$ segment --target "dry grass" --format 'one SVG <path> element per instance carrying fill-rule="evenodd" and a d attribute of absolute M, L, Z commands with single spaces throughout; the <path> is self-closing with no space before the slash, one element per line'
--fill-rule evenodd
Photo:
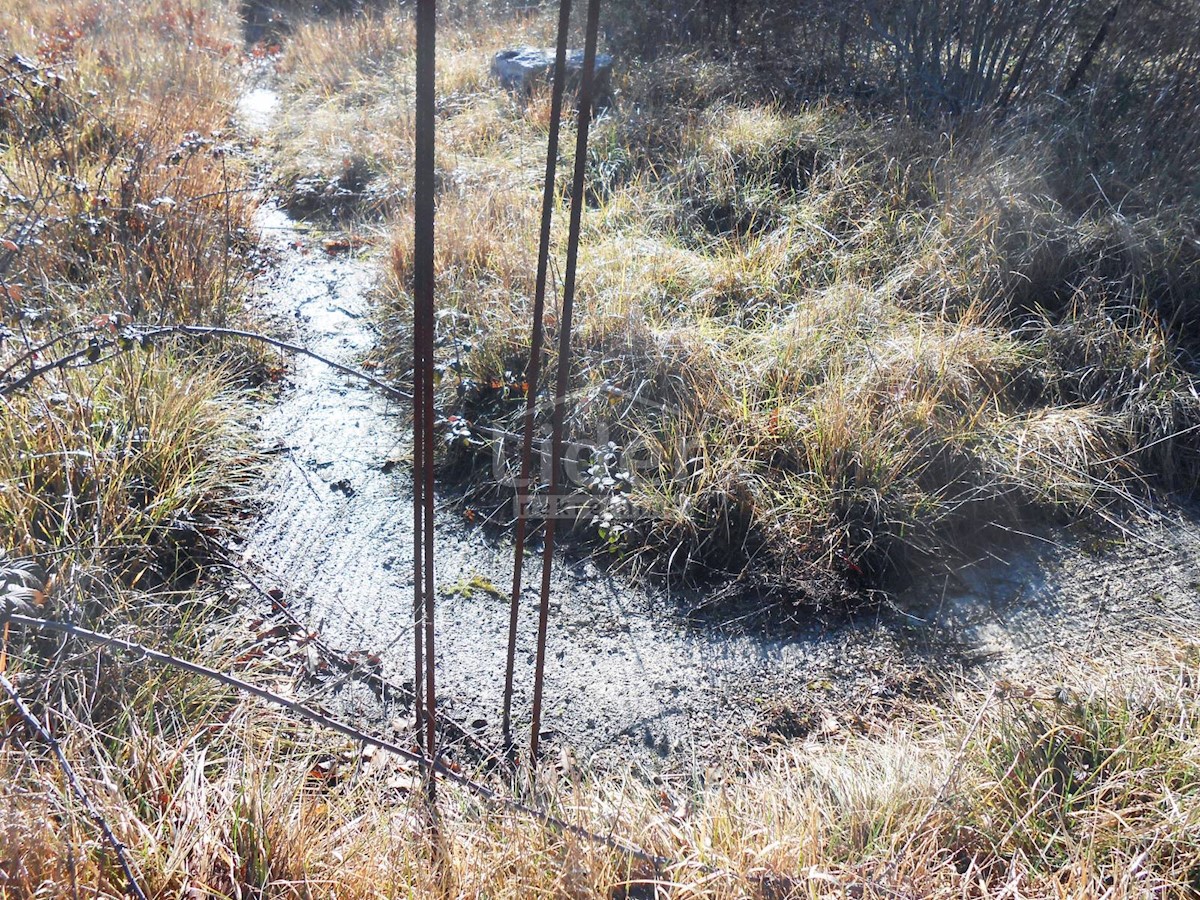
<path fill-rule="evenodd" d="M 39 324 L 77 325 L 100 313 L 121 312 L 140 320 L 223 319 L 245 275 L 228 257 L 246 246 L 247 201 L 239 191 L 246 179 L 228 128 L 234 97 L 238 31 L 230 10 L 218 4 L 178 2 L 164 4 L 122 3 L 7 4 L 0 25 L 8 53 L 21 52 L 24 62 L 5 62 L 6 104 L 0 120 L 2 163 L 5 174 L 4 235 L 12 243 L 3 262 L 9 317 L 22 308 L 40 311 Z"/>
<path fill-rule="evenodd" d="M 821 102 L 796 110 L 746 97 L 729 66 L 693 56 L 622 74 L 618 107 L 596 127 L 581 282 L 574 437 L 615 446 L 585 462 L 586 529 L 615 553 L 688 574 L 742 568 L 787 586 L 801 579 L 812 602 L 879 582 L 901 563 L 941 553 L 982 520 L 1007 525 L 1057 514 L 1110 516 L 1196 478 L 1194 341 L 1196 255 L 1186 237 L 1195 198 L 1152 171 L 1119 207 L 1085 190 L 1078 122 L 1031 120 L 948 139 L 906 122 Z M 1055 683 L 1003 684 L 773 750 L 736 752 L 723 766 L 660 780 L 547 767 L 530 798 L 575 824 L 629 839 L 674 862 L 658 871 L 446 788 L 437 838 L 427 829 L 413 771 L 277 717 L 198 680 L 7 631 L 2 664 L 59 738 L 155 897 L 468 897 L 670 897 L 1189 896 L 1198 882 L 1200 651 L 1190 645 L 1068 671 Z M 4 366 L 47 336 L 79 327 L 79 341 L 116 319 L 216 321 L 235 315 L 247 206 L 232 194 L 245 175 L 225 147 L 238 39 L 231 8 L 218 2 L 18 3 L 0 9 L 3 55 L 41 56 L 62 79 L 11 66 L 0 111 L 0 152 L 9 186 L 3 216 Z M 213 617 L 223 594 L 147 589 L 189 580 L 188 543 L 245 477 L 227 372 L 202 348 L 174 345 L 44 377 L 0 400 L 0 590 L 55 615 L 72 615 L 191 655 L 297 697 L 309 691 L 304 640 Z M 483 79 L 490 52 L 514 41 L 545 43 L 546 22 L 536 19 L 471 21 L 443 45 L 438 259 L 446 398 L 462 390 L 472 419 L 511 427 L 521 395 L 546 97 L 516 102 Z M 313 212 L 359 216 L 406 211 L 412 30 L 402 12 L 301 24 L 282 60 L 289 103 L 276 139 L 277 174 Z M 0 896 L 122 896 L 120 874 L 44 748 L 11 718 L 0 741 Z M 405 309 L 409 237 L 397 226 L 390 308 Z"/>
<path fill-rule="evenodd" d="M 611 449 L 581 466 L 578 525 L 601 546 L 669 576 L 743 573 L 815 603 L 886 583 L 895 572 L 943 557 L 988 524 L 1024 529 L 1064 519 L 1112 520 L 1171 490 L 1192 491 L 1198 470 L 1194 292 L 1200 284 L 1200 255 L 1186 223 L 1198 200 L 1182 178 L 1144 177 L 1114 206 L 1102 184 L 1110 171 L 1146 172 L 1137 149 L 1085 137 L 1100 130 L 1093 105 L 1047 115 L 1030 108 L 1003 125 L 980 123 L 951 135 L 893 115 L 819 101 L 789 107 L 755 100 L 737 68 L 692 57 L 662 58 L 618 72 L 617 105 L 594 128 L 589 167 L 571 426 L 574 439 Z M 545 139 L 545 98 L 513 99 L 482 80 L 490 53 L 503 43 L 545 42 L 544 19 L 474 22 L 456 32 L 441 72 L 439 270 L 447 401 L 472 422 L 516 430 L 527 347 L 539 174 Z M 392 198 L 374 209 L 403 212 L 411 124 L 401 113 L 410 91 L 411 37 L 403 12 L 310 24 L 286 53 L 297 110 L 280 135 L 284 160 L 316 147 L 311 166 L 326 177 L 349 158 L 364 195 Z M 394 309 L 407 309 L 410 234 L 400 225 L 394 242 Z M 511 479 L 482 462 L 457 468 L 502 497 Z M 355 76 L 311 82 L 310 68 Z"/>
<path fill-rule="evenodd" d="M 151 357 L 140 352 L 109 363 L 47 379 L 15 397 L 0 399 L 0 443 L 4 456 L 0 522 L 9 552 L 40 560 L 49 571 L 78 578 L 81 566 L 98 585 L 114 577 L 128 584 L 155 587 L 195 573 L 191 556 L 198 548 L 198 528 L 213 520 L 218 500 L 235 494 L 238 481 L 245 478 L 246 458 L 237 466 L 237 454 L 246 441 L 233 431 L 233 411 L 239 402 L 222 386 L 230 374 L 207 361 L 166 349 Z"/>
<path fill-rule="evenodd" d="M 232 2 L 28 2 L 17 0 L 0 8 L 0 373 L 0 598 L 48 616 L 126 630 L 168 646 L 196 645 L 211 616 L 214 598 L 183 590 L 199 577 L 201 533 L 229 509 L 249 471 L 233 361 L 201 346 L 172 341 L 130 347 L 129 324 L 235 322 L 246 278 L 249 214 L 244 164 L 229 126 L 241 63 L 240 28 Z M 155 769 L 155 741 L 196 737 L 178 711 L 219 709 L 210 687 L 157 677 L 133 679 L 106 657 L 64 658 L 54 646 L 18 638 L 4 625 L 0 664 L 42 710 L 51 696 L 72 724 L 59 733 L 103 808 L 114 811 L 131 797 L 135 805 L 113 817 L 117 830 L 132 847 L 147 842 L 143 819 Z M 53 763 L 7 718 L 0 751 L 5 769 L 0 884 L 2 896 L 78 895 L 80 883 L 104 885 L 116 862 L 59 787 Z M 76 353 L 72 366 L 37 368 Z"/>
<path fill-rule="evenodd" d="M 130 583 L 162 583 L 180 563 L 174 548 L 230 479 L 230 370 L 212 355 L 179 345 L 146 348 L 80 368 L 50 371 L 22 389 L 10 387 L 30 369 L 94 340 L 107 339 L 127 323 L 230 321 L 247 276 L 242 256 L 249 244 L 245 170 L 229 128 L 240 61 L 238 22 L 230 5 L 194 2 L 65 3 L 12 3 L 0 13 L 6 96 L 0 119 L 0 164 L 5 174 L 5 200 L 0 209 L 4 248 L 0 263 L 5 320 L 0 349 L 5 388 L 0 403 L 0 520 L 5 550 L 35 558 L 50 573 L 79 564 L 103 580 L 114 574 Z"/>
<path fill-rule="evenodd" d="M 287 46 L 279 67 L 284 76 L 285 110 L 276 132 L 274 175 L 292 212 L 345 219 L 401 212 L 410 198 L 414 40 L 412 23 L 407 15 L 393 10 L 349 18 L 317 19 L 300 24 Z M 535 187 L 543 164 L 530 140 L 514 140 L 510 130 L 525 126 L 520 108 L 486 77 L 492 54 L 518 37 L 535 43 L 547 39 L 546 24 L 539 18 L 519 25 L 517 34 L 502 21 L 471 20 L 458 29 L 445 28 L 438 49 L 438 91 L 440 99 L 439 178 L 454 192 Z"/>
<path fill-rule="evenodd" d="M 1096 665 L 1071 670 L 1055 683 L 998 684 L 986 695 L 967 690 L 946 707 L 906 709 L 897 721 L 868 723 L 768 754 L 735 755 L 719 768 L 683 773 L 652 784 L 633 774 L 596 776 L 547 767 L 532 798 L 574 824 L 631 840 L 672 862 L 657 869 L 444 788 L 437 835 L 427 831 L 416 774 L 386 758 L 314 734 L 183 678 L 143 677 L 124 663 L 106 668 L 128 710 L 110 719 L 95 711 L 85 725 L 48 709 L 110 821 L 131 847 L 148 888 L 157 896 L 404 897 L 649 896 L 653 880 L 671 897 L 930 896 L 990 896 L 1007 889 L 1029 896 L 1188 896 L 1200 865 L 1197 736 L 1197 649 L 1185 644 L 1176 651 L 1143 654 L 1120 669 Z M 76 884 L 107 897 L 120 893 L 119 873 L 96 848 L 89 823 L 74 810 L 54 766 L 16 730 L 0 762 L 13 801 L 0 812 L 0 849 L 9 897 L 70 893 L 73 849 Z M 271 663 L 252 663 L 251 677 L 284 690 L 304 690 L 281 653 Z M 247 659 L 245 640 L 204 645 L 211 660 Z"/>

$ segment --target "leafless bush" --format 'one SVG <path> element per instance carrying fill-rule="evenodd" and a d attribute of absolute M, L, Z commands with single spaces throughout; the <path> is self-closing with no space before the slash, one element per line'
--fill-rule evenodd
<path fill-rule="evenodd" d="M 612 41 L 640 53 L 661 53 L 677 47 L 703 45 L 753 63 L 753 71 L 770 71 L 772 93 L 815 89 L 871 96 L 894 95 L 921 112 L 961 113 L 1007 107 L 1043 94 L 1075 94 L 1124 83 L 1146 87 L 1147 113 L 1194 108 L 1194 96 L 1181 103 L 1200 68 L 1196 18 L 1185 1 L 1150 3 L 1143 0 L 923 0 L 800 0 L 787 4 L 754 0 L 672 0 L 653 4 L 614 3 L 610 16 Z"/>
<path fill-rule="evenodd" d="M 1000 0 L 964 0 L 953 5 L 935 0 L 900 0 L 896 2 L 863 1 L 862 8 L 869 37 L 890 50 L 903 92 L 917 106 L 958 112 L 993 105 L 1004 106 L 1037 86 L 1054 83 L 1057 72 L 1065 67 L 1067 52 L 1090 4 L 1087 0 Z"/>

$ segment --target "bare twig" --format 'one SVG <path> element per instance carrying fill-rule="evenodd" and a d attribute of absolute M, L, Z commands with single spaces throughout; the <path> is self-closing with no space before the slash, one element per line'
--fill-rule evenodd
<path fill-rule="evenodd" d="M 384 702 L 395 700 L 411 706 L 415 703 L 413 691 L 386 678 L 363 663 L 357 663 L 331 646 L 297 616 L 288 603 L 279 599 L 244 566 L 234 560 L 226 548 L 211 540 L 206 543 L 207 550 L 217 556 L 221 563 L 237 574 L 292 625 L 304 633 L 306 642 L 311 644 L 333 667 L 342 672 L 345 677 L 364 683 Z M 482 760 L 498 761 L 502 758 L 494 753 L 465 726 L 443 713 L 439 715 L 439 727 L 453 742 L 468 745 Z"/>
<path fill-rule="evenodd" d="M 183 335 L 205 338 L 224 337 L 250 340 L 313 359 L 340 373 L 378 389 L 390 398 L 410 401 L 414 395 L 393 384 L 348 365 L 338 362 L 309 349 L 259 332 L 212 326 L 170 324 L 140 328 L 129 326 L 124 329 L 127 341 L 111 336 L 97 337 L 96 343 L 80 348 L 26 372 L 19 378 L 6 382 L 0 374 L 0 397 L 9 396 L 27 387 L 37 378 L 56 370 L 87 367 L 111 359 L 120 353 L 130 352 L 143 341 L 151 342 L 164 337 Z M 471 427 L 490 441 L 521 443 L 522 434 L 472 423 Z M 5 371 L 4 376 L 31 362 L 39 348 L 33 348 L 16 359 Z M 575 441 L 566 441 L 564 445 L 575 451 L 595 452 L 595 446 Z M 46 342 L 45 346 L 50 346 L 70 337 L 86 333 L 88 329 L 77 329 Z M 546 439 L 534 437 L 534 443 L 540 450 L 550 441 Z M 443 411 L 434 408 L 435 417 L 440 417 Z"/>
<path fill-rule="evenodd" d="M 12 364 L 0 373 L 0 384 L 4 383 L 16 368 L 35 359 L 37 355 L 62 342 L 86 333 L 88 329 L 84 328 L 76 328 L 59 334 L 41 343 L 31 347 Z"/>
<path fill-rule="evenodd" d="M 266 344 L 288 352 L 310 357 L 339 372 L 365 382 L 396 398 L 410 399 L 411 395 L 391 384 L 352 367 L 338 362 L 300 345 L 290 343 L 262 333 L 221 327 L 172 324 L 135 330 L 127 329 L 128 339 L 137 342 L 151 342 L 161 338 L 179 334 L 198 337 L 230 337 L 246 339 Z M 32 369 L 20 377 L 0 385 L 0 396 L 7 396 L 27 386 L 38 377 L 56 369 L 64 369 L 81 360 L 86 365 L 97 361 L 97 351 L 126 350 L 119 337 L 106 337 Z M 10 371 L 31 358 L 35 348 L 13 364 L 5 371 Z"/>

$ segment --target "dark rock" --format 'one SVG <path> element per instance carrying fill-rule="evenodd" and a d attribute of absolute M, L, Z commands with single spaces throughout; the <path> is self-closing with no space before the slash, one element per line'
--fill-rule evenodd
<path fill-rule="evenodd" d="M 240 12 L 247 44 L 279 44 L 292 30 L 292 24 L 283 13 L 272 4 L 261 0 L 243 0 L 240 4 Z"/>
<path fill-rule="evenodd" d="M 529 47 L 503 49 L 494 56 L 490 74 L 503 86 L 514 93 L 528 94 L 538 82 L 549 83 L 552 75 L 555 53 L 553 49 Z M 595 63 L 593 93 L 596 104 L 606 103 L 610 98 L 613 57 L 608 54 L 598 54 Z M 577 90 L 582 72 L 584 54 L 582 50 L 569 50 L 567 56 L 568 89 Z"/>

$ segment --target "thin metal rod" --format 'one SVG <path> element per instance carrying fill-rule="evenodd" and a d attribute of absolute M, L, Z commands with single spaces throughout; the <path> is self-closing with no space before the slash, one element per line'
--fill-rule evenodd
<path fill-rule="evenodd" d="M 527 392 L 520 462 L 520 477 L 517 483 L 517 517 L 514 544 L 514 561 L 502 719 L 502 734 L 506 745 L 511 744 L 511 713 L 518 620 L 527 528 L 528 502 L 531 491 L 532 449 L 534 441 L 535 416 L 544 340 L 544 314 L 548 269 L 563 95 L 565 90 L 566 60 L 571 8 L 571 0 L 561 0 L 553 79 L 542 206 L 530 352 L 526 375 Z"/>
<path fill-rule="evenodd" d="M 130 893 L 140 900 L 148 900 L 136 877 L 124 844 L 117 838 L 107 821 L 91 800 L 56 739 L 25 704 L 10 681 L 0 672 L 0 686 L 14 705 L 23 720 L 51 749 L 68 783 L 88 814 L 117 855 L 118 861 L 126 878 Z"/>
<path fill-rule="evenodd" d="M 421 377 L 419 420 L 414 420 L 414 435 L 420 435 L 418 456 L 415 460 L 414 485 L 420 480 L 422 513 L 414 528 L 423 527 L 420 598 L 414 586 L 414 603 L 423 600 L 426 745 L 430 761 L 436 758 L 434 509 L 434 454 L 433 345 L 434 341 L 435 157 L 436 0 L 418 0 L 416 15 L 415 153 L 414 162 L 414 323 L 419 320 L 419 346 L 414 353 L 414 369 Z M 429 785 L 432 793 L 434 780 L 431 768 Z"/>
<path fill-rule="evenodd" d="M 417 746 L 425 748 L 424 713 L 425 682 L 424 667 L 424 640 L 423 515 L 424 511 L 423 496 L 422 463 L 424 455 L 423 410 L 424 393 L 423 386 L 423 367 L 419 360 L 423 325 L 422 318 L 419 314 L 414 289 L 413 318 L 413 472 L 412 482 L 413 498 L 413 620 L 414 660 L 413 705 Z"/>
<path fill-rule="evenodd" d="M 583 69 L 580 90 L 578 124 L 562 310 L 560 324 L 557 379 L 552 421 L 551 478 L 547 503 L 532 712 L 530 747 L 531 765 L 537 760 L 542 707 L 550 588 L 556 519 L 561 513 L 560 481 L 565 427 L 565 406 L 570 374 L 571 331 L 587 161 L 587 150 L 591 113 L 592 90 L 599 24 L 600 0 L 589 0 L 587 15 Z"/>

